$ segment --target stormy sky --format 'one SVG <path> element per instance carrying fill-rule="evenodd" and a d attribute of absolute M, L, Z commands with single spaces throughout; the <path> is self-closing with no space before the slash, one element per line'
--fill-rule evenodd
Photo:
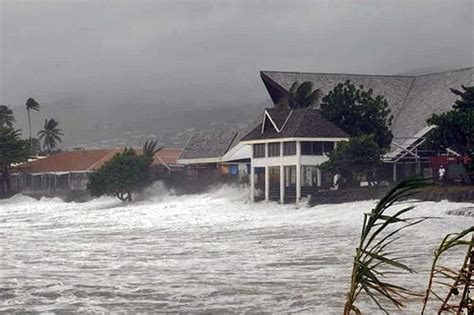
<path fill-rule="evenodd" d="M 268 98 L 259 78 L 259 69 L 274 70 L 384 74 L 406 74 L 434 72 L 471 66 L 473 62 L 473 0 L 419 1 L 415 0 L 401 1 L 374 0 L 370 1 L 299 0 L 183 1 L 106 1 L 92 0 L 34 1 L 0 0 L 1 20 L 0 38 L 1 42 L 0 103 L 20 109 L 28 97 L 35 97 L 42 105 L 73 106 L 87 111 L 102 107 L 150 105 L 172 111 L 187 108 L 220 107 L 261 102 Z"/>

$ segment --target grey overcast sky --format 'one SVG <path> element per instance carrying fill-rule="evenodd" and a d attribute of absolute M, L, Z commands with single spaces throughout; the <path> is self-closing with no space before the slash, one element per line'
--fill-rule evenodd
<path fill-rule="evenodd" d="M 148 1 L 132 0 L 126 1 L 72 0 L 54 1 L 36 0 L 32 1 L 0 0 L 1 19 L 0 30 L 1 43 L 0 103 L 19 108 L 30 95 L 43 104 L 61 104 L 65 106 L 83 106 L 84 110 L 104 106 L 149 104 L 169 109 L 226 106 L 261 102 L 268 98 L 259 77 L 259 69 L 273 70 L 386 74 L 426 73 L 473 66 L 473 0 L 422 1 L 418 0 L 396 1 L 385 0 L 359 1 L 290 0 L 192 1 Z"/>

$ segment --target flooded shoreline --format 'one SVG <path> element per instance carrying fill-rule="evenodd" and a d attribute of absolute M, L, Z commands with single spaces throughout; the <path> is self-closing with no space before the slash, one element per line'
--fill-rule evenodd
<path fill-rule="evenodd" d="M 151 192 L 146 200 L 130 204 L 122 204 L 112 199 L 103 198 L 83 203 L 66 203 L 58 199 L 43 198 L 39 201 L 20 195 L 0 202 L 0 233 L 2 237 L 0 268 L 0 312 L 101 312 L 120 311 L 143 312 L 290 312 L 340 314 L 349 281 L 353 251 L 361 226 L 363 212 L 369 211 L 376 201 L 371 201 L 310 207 L 248 202 L 247 190 L 230 187 L 223 187 L 206 194 L 176 196 L 169 192 Z M 414 215 L 439 217 L 408 231 L 398 247 L 402 252 L 416 255 L 407 261 L 419 272 L 413 275 L 396 275 L 398 282 L 420 290 L 424 288 L 432 252 L 445 233 L 455 232 L 474 224 L 473 217 L 448 215 L 447 211 L 457 211 L 473 204 L 443 202 L 418 202 Z M 405 313 L 419 313 L 419 301 L 411 301 Z M 460 251 L 447 254 L 446 261 L 456 266 Z M 376 310 L 374 305 L 362 303 L 364 311 Z"/>

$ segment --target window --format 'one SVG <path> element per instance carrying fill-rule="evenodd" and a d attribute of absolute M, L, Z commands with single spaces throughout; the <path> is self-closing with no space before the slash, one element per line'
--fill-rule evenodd
<path fill-rule="evenodd" d="M 296 142 L 284 142 L 284 146 L 283 155 L 287 156 L 291 155 L 295 155 L 296 153 Z"/>
<path fill-rule="evenodd" d="M 324 142 L 323 144 L 324 150 L 324 154 L 327 154 L 333 151 L 334 151 L 334 142 Z"/>
<path fill-rule="evenodd" d="M 320 156 L 323 155 L 323 142 L 312 142 L 312 155 L 316 155 Z"/>
<path fill-rule="evenodd" d="M 253 147 L 253 157 L 256 158 L 260 158 L 265 157 L 265 144 L 254 144 Z"/>
<path fill-rule="evenodd" d="M 276 157 L 280 156 L 280 143 L 271 143 L 269 144 L 268 145 L 268 153 L 269 157 Z"/>
<path fill-rule="evenodd" d="M 312 155 L 312 142 L 307 141 L 303 141 L 302 143 L 301 141 L 301 154 L 304 155 Z"/>

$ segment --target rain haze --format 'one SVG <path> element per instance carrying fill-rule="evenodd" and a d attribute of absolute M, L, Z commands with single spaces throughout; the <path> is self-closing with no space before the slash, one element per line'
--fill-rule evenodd
<path fill-rule="evenodd" d="M 151 136 L 168 145 L 181 146 L 193 131 L 205 128 L 220 119 L 233 124 L 233 118 L 254 117 L 268 102 L 268 96 L 259 77 L 259 70 L 384 74 L 419 74 L 465 67 L 473 65 L 473 1 L 182 1 L 9 1 L 1 0 L 1 80 L 0 103 L 13 107 L 20 127 L 26 127 L 25 99 L 33 96 L 42 106 L 42 115 L 33 115 L 34 131 L 41 127 L 43 117 L 53 117 L 60 121 L 65 133 L 62 147 L 85 146 L 91 147 L 132 144 Z"/>
<path fill-rule="evenodd" d="M 256 314 L 437 314 L 447 310 L 474 315 L 474 77 L 474 0 L 126 0 L 0 0 L 0 314 L 73 314 L 77 313 Z"/>

